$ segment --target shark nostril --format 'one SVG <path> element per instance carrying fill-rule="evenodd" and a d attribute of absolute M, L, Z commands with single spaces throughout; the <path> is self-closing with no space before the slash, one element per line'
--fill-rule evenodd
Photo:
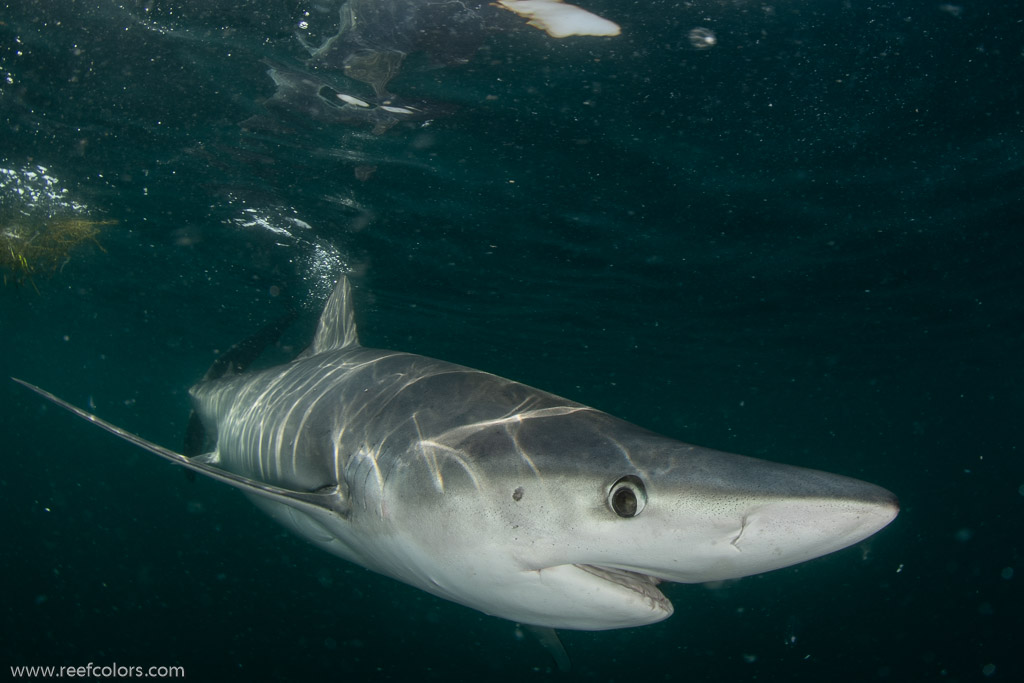
<path fill-rule="evenodd" d="M 619 517 L 631 518 L 640 514 L 646 505 L 647 499 L 646 490 L 642 480 L 632 475 L 627 475 L 616 481 L 609 490 L 608 499 L 609 506 Z"/>

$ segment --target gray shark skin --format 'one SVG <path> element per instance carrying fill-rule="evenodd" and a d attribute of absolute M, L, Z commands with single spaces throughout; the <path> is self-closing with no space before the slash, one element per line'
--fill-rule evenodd
<path fill-rule="evenodd" d="M 438 596 L 499 617 L 541 627 L 598 630 L 650 624 L 670 616 L 674 607 L 658 588 L 660 581 L 695 583 L 742 577 L 806 561 L 861 541 L 888 524 L 899 512 L 894 495 L 878 486 L 842 476 L 723 453 L 663 437 L 589 407 L 495 375 L 414 354 L 365 348 L 357 342 L 349 283 L 343 277 L 326 305 L 312 346 L 290 364 L 201 383 L 191 390 L 195 409 L 216 448 L 191 459 L 135 436 L 20 380 L 16 380 L 84 418 L 164 458 L 245 491 L 256 504 L 289 529 L 335 555 Z"/>

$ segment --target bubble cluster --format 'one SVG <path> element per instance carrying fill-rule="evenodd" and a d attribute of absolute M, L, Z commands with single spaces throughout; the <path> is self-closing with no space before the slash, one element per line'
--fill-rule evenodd
<path fill-rule="evenodd" d="M 268 206 L 243 206 L 238 217 L 229 219 L 229 224 L 245 229 L 267 231 L 272 235 L 277 245 L 295 251 L 295 256 L 290 260 L 298 266 L 304 281 L 308 283 L 318 298 L 323 299 L 329 295 L 341 273 L 350 271 L 342 254 L 329 242 L 318 236 L 313 226 L 298 217 L 298 210 L 292 207 L 272 205 Z"/>

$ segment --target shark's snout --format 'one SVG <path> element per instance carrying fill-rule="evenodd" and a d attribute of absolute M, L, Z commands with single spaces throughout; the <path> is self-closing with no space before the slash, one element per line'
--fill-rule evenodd
<path fill-rule="evenodd" d="M 856 544 L 888 525 L 899 513 L 897 497 L 882 487 L 839 475 L 751 459 L 713 451 L 695 452 L 696 465 L 690 470 L 664 476 L 651 489 L 651 498 L 634 535 L 639 535 L 641 526 L 651 525 L 650 539 L 659 539 L 633 556 L 645 560 L 604 565 L 642 573 L 664 580 L 688 583 L 724 580 L 756 574 L 807 561 Z"/>
<path fill-rule="evenodd" d="M 860 542 L 890 523 L 898 514 L 898 505 L 894 496 L 883 489 L 877 489 L 879 494 L 868 499 L 820 498 L 798 498 L 753 504 L 716 543 L 727 558 L 725 562 L 734 568 L 729 572 L 739 576 L 766 571 L 812 559 Z"/>

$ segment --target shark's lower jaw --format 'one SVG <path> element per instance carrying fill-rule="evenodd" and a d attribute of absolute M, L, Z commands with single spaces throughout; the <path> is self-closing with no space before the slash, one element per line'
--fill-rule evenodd
<path fill-rule="evenodd" d="M 651 576 L 627 570 L 583 564 L 576 564 L 575 567 L 599 578 L 617 585 L 634 592 L 640 595 L 651 603 L 652 608 L 665 612 L 666 616 L 672 613 L 674 608 L 671 603 L 657 587 L 661 580 Z"/>

